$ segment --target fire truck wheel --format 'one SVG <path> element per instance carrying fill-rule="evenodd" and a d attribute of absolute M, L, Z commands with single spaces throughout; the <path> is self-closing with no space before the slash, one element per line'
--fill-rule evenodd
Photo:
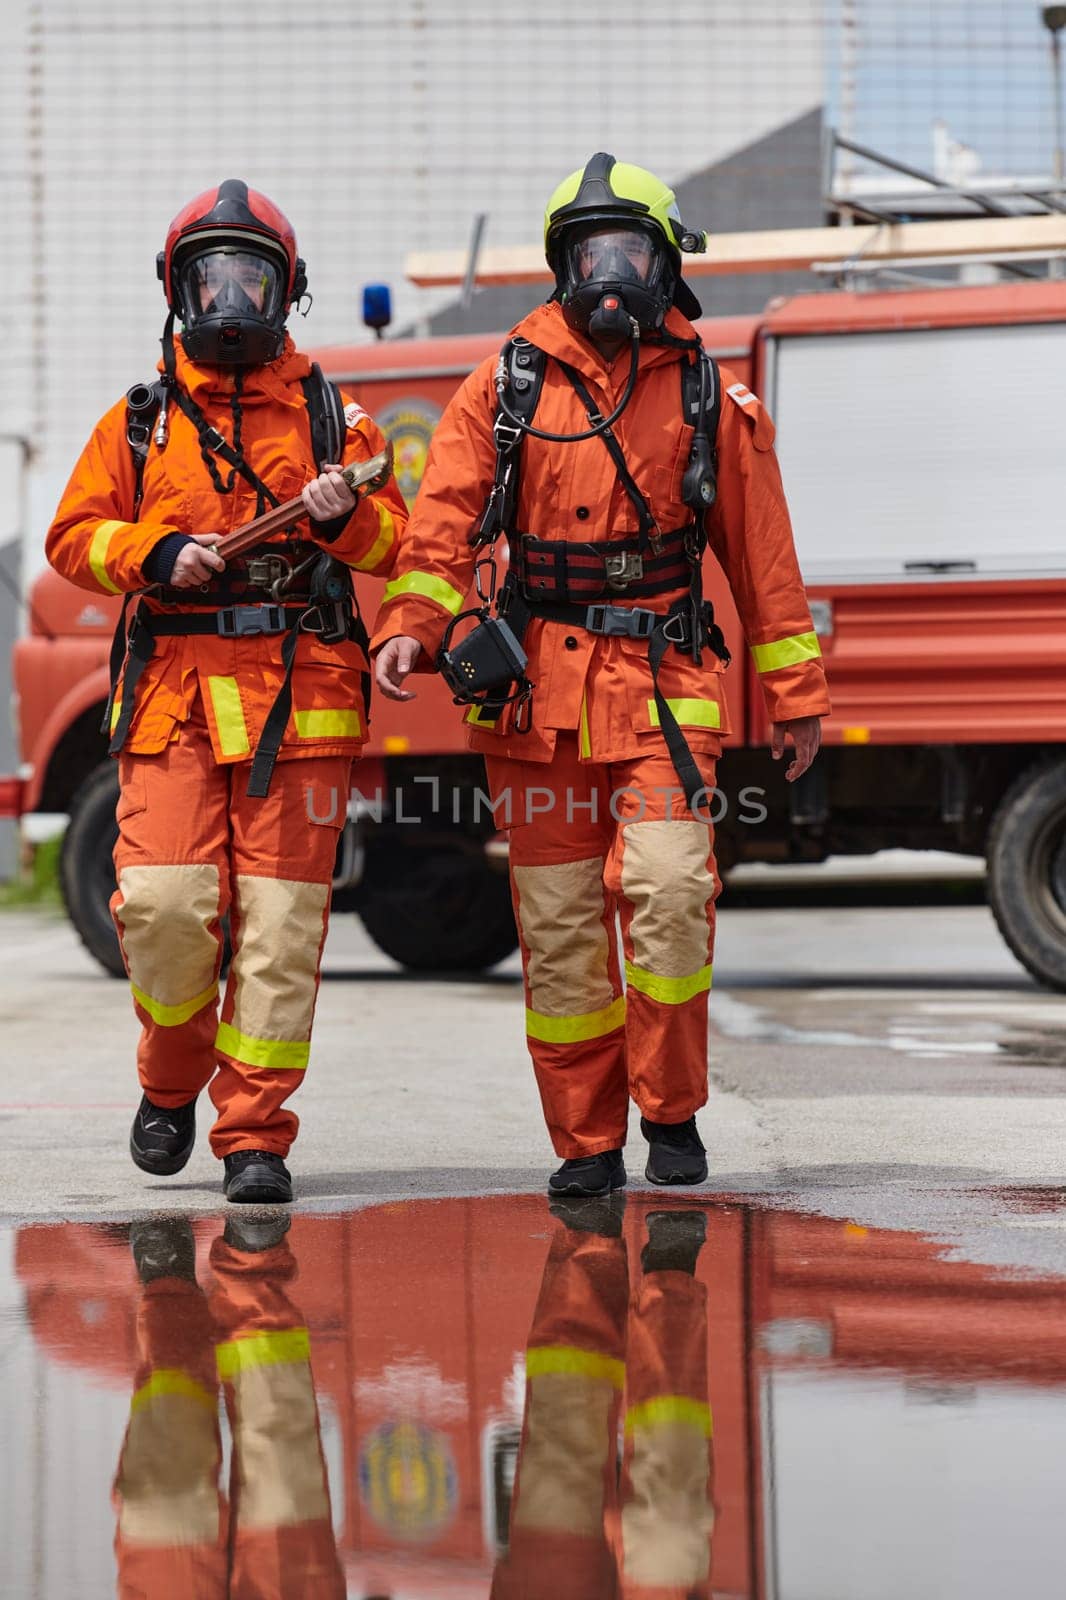
<path fill-rule="evenodd" d="M 1066 991 L 1066 761 L 1040 762 L 1023 772 L 1005 794 L 992 821 L 987 850 L 989 900 L 997 924 L 1009 948 L 1036 979 L 1050 988 Z"/>
<path fill-rule="evenodd" d="M 94 770 L 77 791 L 71 804 L 70 821 L 62 842 L 59 867 L 60 887 L 69 918 L 87 950 L 110 975 L 122 978 L 125 974 L 119 943 L 109 911 L 109 902 L 116 885 L 112 853 L 118 834 L 115 814 L 119 791 L 117 763 L 109 759 Z"/>
<path fill-rule="evenodd" d="M 109 759 L 93 770 L 73 796 L 68 827 L 62 842 L 59 866 L 60 888 L 69 918 L 87 950 L 109 975 L 119 978 L 126 976 L 117 934 L 110 915 L 109 903 L 116 886 L 112 855 L 118 832 L 115 815 L 119 792 L 117 763 Z M 228 921 L 223 925 L 226 937 L 223 956 L 223 974 L 229 966 L 230 952 Z"/>
<path fill-rule="evenodd" d="M 443 848 L 431 850 L 377 850 L 369 853 L 366 874 L 358 892 L 358 913 L 371 939 L 395 961 L 416 972 L 482 971 L 507 958 L 518 946 L 507 872 L 495 870 L 477 853 Z"/>

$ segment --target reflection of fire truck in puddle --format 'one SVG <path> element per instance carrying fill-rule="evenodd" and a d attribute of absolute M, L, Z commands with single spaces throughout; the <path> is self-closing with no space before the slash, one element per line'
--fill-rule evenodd
<path fill-rule="evenodd" d="M 1028 1570 L 1040 1570 L 1042 1528 L 1056 1528 L 1054 1454 L 1066 1417 L 1066 1299 L 1060 1278 L 1018 1278 L 945 1256 L 942 1247 L 919 1234 L 867 1229 L 840 1221 L 718 1202 L 673 1208 L 706 1215 L 708 1233 L 695 1270 L 706 1290 L 708 1366 L 714 1461 L 713 1590 L 718 1598 L 808 1592 L 867 1593 L 860 1575 L 868 1559 L 883 1561 L 885 1575 L 906 1578 L 947 1537 L 976 1553 L 994 1536 L 997 1560 L 1016 1535 Z M 289 1239 L 300 1270 L 290 1292 L 309 1330 L 338 1542 L 351 1594 L 446 1600 L 487 1596 L 493 1567 L 505 1550 L 523 1413 L 524 1360 L 546 1257 L 561 1228 L 538 1197 L 392 1203 L 341 1216 L 295 1216 Z M 56 1361 L 128 1393 L 136 1364 L 138 1283 L 122 1228 L 22 1228 L 15 1260 L 37 1346 Z M 660 1196 L 631 1195 L 624 1224 L 630 1285 L 637 1290 L 648 1212 L 664 1209 Z M 210 1277 L 205 1253 L 221 1224 L 195 1223 L 202 1282 Z M 944 1596 L 965 1592 L 946 1577 L 941 1587 L 907 1590 Z"/>

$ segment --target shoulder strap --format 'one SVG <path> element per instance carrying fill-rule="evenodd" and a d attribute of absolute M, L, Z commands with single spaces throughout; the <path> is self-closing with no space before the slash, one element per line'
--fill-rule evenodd
<path fill-rule="evenodd" d="M 494 422 L 496 458 L 493 482 L 484 510 L 471 536 L 470 543 L 474 547 L 495 542 L 498 537 L 511 531 L 517 506 L 523 430 L 508 421 L 498 406 Z M 547 364 L 547 353 L 520 336 L 511 336 L 501 349 L 497 371 L 504 368 L 511 410 L 527 425 L 532 422 L 539 400 Z"/>
<path fill-rule="evenodd" d="M 163 403 L 165 391 L 161 380 L 155 380 L 150 384 L 136 383 L 127 391 L 126 434 L 132 457 L 135 477 L 134 510 L 133 521 L 137 520 L 143 493 L 143 477 L 151 439 L 152 419 L 157 416 Z"/>
<path fill-rule="evenodd" d="M 347 427 L 342 396 L 337 386 L 327 378 L 318 364 L 313 363 L 309 374 L 301 383 L 308 410 L 313 453 L 316 466 L 320 471 L 325 463 L 341 463 Z"/>
<path fill-rule="evenodd" d="M 681 363 L 681 391 L 683 420 L 705 433 L 713 449 L 715 445 L 721 412 L 722 391 L 720 374 L 717 362 L 701 347 L 698 361 Z M 700 362 L 706 374 L 706 384 L 702 423 L 700 416 L 701 384 L 700 380 Z"/>

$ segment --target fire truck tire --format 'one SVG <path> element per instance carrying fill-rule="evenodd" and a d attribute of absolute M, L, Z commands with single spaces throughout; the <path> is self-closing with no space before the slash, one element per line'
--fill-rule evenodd
<path fill-rule="evenodd" d="M 357 902 L 359 915 L 369 936 L 380 949 L 401 965 L 417 972 L 475 972 L 492 967 L 510 955 L 518 945 L 507 872 L 497 871 L 477 854 L 444 848 L 437 850 L 380 851 L 371 856 Z"/>
<path fill-rule="evenodd" d="M 1066 761 L 1042 761 L 1024 771 L 1005 793 L 993 818 L 987 849 L 989 903 L 1002 936 L 1019 961 L 1041 983 L 1055 990 L 1066 990 Z"/>
<path fill-rule="evenodd" d="M 118 939 L 109 911 L 109 901 L 116 885 L 112 855 L 118 832 L 115 816 L 119 790 L 117 763 L 109 759 L 93 770 L 75 794 L 71 806 L 69 824 L 62 842 L 59 866 L 60 888 L 69 918 L 87 950 L 111 977 L 126 976 Z"/>

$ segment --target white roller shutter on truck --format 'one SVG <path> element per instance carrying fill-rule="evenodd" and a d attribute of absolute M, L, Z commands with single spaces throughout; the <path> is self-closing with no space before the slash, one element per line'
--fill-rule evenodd
<path fill-rule="evenodd" d="M 1066 574 L 1066 324 L 1055 323 L 785 337 L 769 341 L 766 396 L 778 428 L 777 444 L 803 573 L 809 583 Z"/>

